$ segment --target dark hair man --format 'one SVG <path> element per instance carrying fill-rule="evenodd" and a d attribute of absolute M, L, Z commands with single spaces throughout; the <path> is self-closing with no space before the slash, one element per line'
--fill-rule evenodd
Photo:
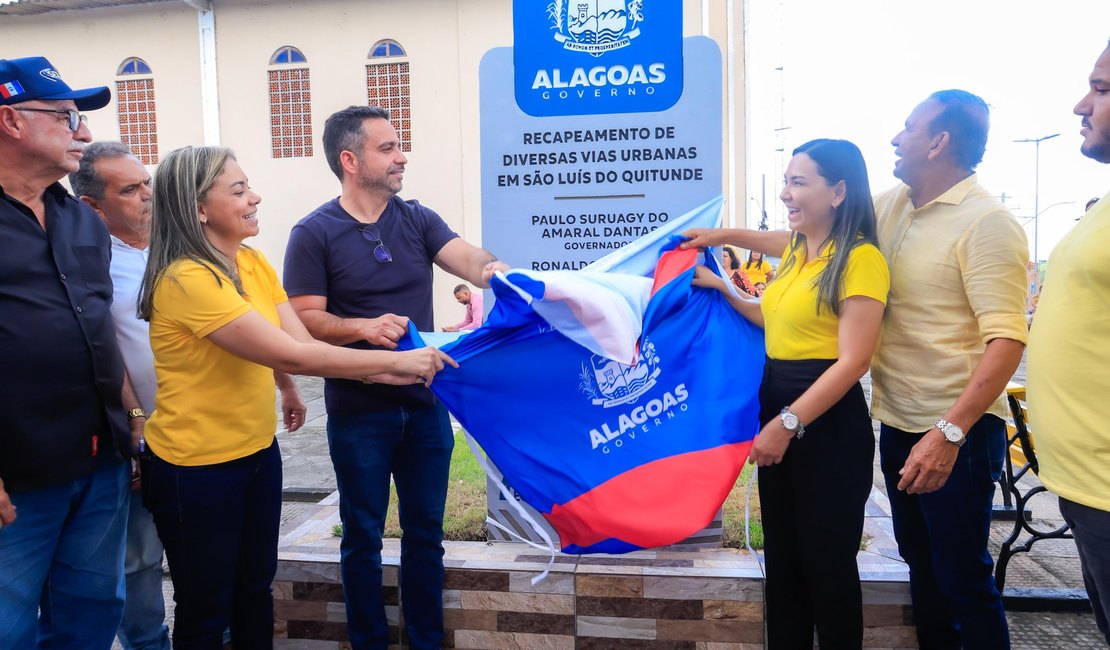
<path fill-rule="evenodd" d="M 481 326 L 483 322 L 483 298 L 481 292 L 474 292 L 465 284 L 459 284 L 453 289 L 453 294 L 457 302 L 465 307 L 464 320 L 452 326 L 446 326 L 441 329 L 446 332 L 454 332 L 474 330 Z"/>
<path fill-rule="evenodd" d="M 323 138 L 326 160 L 343 185 L 341 194 L 301 220 L 291 232 L 284 268 L 284 283 L 292 305 L 313 337 L 330 343 L 362 348 L 394 348 L 411 321 L 421 331 L 432 331 L 432 264 L 483 288 L 495 271 L 508 269 L 491 254 L 460 239 L 436 213 L 416 202 L 399 198 L 407 159 L 384 109 L 354 105 L 327 118 Z M 439 648 L 443 642 L 442 598 L 443 570 L 442 526 L 453 437 L 446 409 L 423 386 L 397 387 L 327 378 L 325 385 L 329 445 L 340 494 L 340 512 L 344 527 L 341 562 L 350 639 L 354 648 L 385 648 L 389 640 L 382 592 L 381 539 L 392 475 L 399 500 L 402 526 L 400 588 L 408 646 L 416 649 Z"/>
<path fill-rule="evenodd" d="M 1107 463 L 1110 446 L 1105 399 L 1110 390 L 1110 266 L 1106 252 L 1110 242 L 1110 200 L 1103 197 L 1053 249 L 1030 339 L 1028 362 L 1029 413 L 1037 445 L 1041 481 L 1058 496 L 1061 514 L 1072 530 L 1081 560 L 1083 577 L 1099 629 L 1110 644 L 1110 475 Z M 1073 110 L 1081 117 L 1082 153 L 1099 162 L 1110 165 L 1110 42 L 1089 75 L 1089 90 Z"/>

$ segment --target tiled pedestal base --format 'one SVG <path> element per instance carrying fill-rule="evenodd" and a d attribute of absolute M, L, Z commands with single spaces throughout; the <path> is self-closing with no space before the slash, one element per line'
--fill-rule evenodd
<path fill-rule="evenodd" d="M 727 549 L 653 550 L 618 556 L 558 556 L 550 576 L 533 586 L 530 579 L 542 570 L 547 559 L 528 546 L 513 543 L 447 542 L 444 605 L 447 647 L 485 649 L 627 649 L 752 650 L 763 647 L 763 572 L 756 558 L 747 552 Z M 278 649 L 331 650 L 346 648 L 346 620 L 339 569 L 339 539 L 330 532 L 339 519 L 334 494 L 281 542 L 277 580 L 274 586 Z M 915 648 L 905 569 L 892 549 L 881 501 L 870 505 L 867 532 L 871 540 L 859 560 L 864 585 L 865 647 L 876 649 Z M 387 540 L 383 554 L 387 613 L 394 641 L 402 646 L 398 583 L 399 540 Z"/>

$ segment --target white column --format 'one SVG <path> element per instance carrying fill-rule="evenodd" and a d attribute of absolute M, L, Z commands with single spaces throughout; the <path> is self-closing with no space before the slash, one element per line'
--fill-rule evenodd
<path fill-rule="evenodd" d="M 737 72 L 734 68 L 736 61 L 736 51 L 735 0 L 727 0 L 727 41 L 725 70 L 727 71 L 727 126 L 728 170 L 729 174 L 728 183 L 728 221 L 725 227 L 737 227 L 737 206 L 745 201 L 746 191 L 746 182 L 741 189 L 741 194 L 737 193 L 737 179 L 738 173 L 737 166 L 736 83 Z"/>
<path fill-rule="evenodd" d="M 219 146 L 220 140 L 219 101 L 217 75 L 217 59 L 216 55 L 214 11 L 210 8 L 198 11 L 198 21 L 200 62 L 202 117 L 204 144 L 208 146 Z M 197 6 L 192 2 L 186 0 L 192 6 Z"/>

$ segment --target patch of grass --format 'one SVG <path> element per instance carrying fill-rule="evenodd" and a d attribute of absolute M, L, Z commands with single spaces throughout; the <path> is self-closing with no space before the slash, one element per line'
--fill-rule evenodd
<path fill-rule="evenodd" d="M 449 481 L 444 520 L 444 539 L 455 541 L 486 541 L 487 536 L 485 522 L 487 511 L 485 474 L 470 451 L 463 434 L 456 430 L 454 447 L 449 474 Z M 392 485 L 390 491 L 390 501 L 385 524 L 384 537 L 400 538 L 402 532 L 399 523 L 396 490 Z M 342 537 L 342 524 L 336 524 L 332 529 L 333 536 Z"/>
<path fill-rule="evenodd" d="M 487 512 L 486 495 L 486 476 L 471 453 L 462 433 L 456 432 L 449 476 L 449 483 L 444 522 L 444 539 L 458 541 L 485 541 L 487 537 L 485 522 Z M 723 547 L 746 549 L 744 535 L 744 509 L 748 483 L 754 467 L 746 465 L 724 505 L 723 522 Z M 760 514 L 758 491 L 753 484 L 750 506 L 751 514 L 750 528 L 752 549 L 763 549 L 764 542 Z M 401 531 L 398 520 L 395 488 L 391 488 L 390 503 L 385 526 L 385 537 L 400 537 Z M 337 524 L 331 529 L 334 536 L 342 536 L 342 524 Z"/>
<path fill-rule="evenodd" d="M 745 549 L 744 525 L 745 501 L 747 496 L 748 484 L 754 470 L 753 465 L 745 465 L 734 486 L 723 506 L 723 537 L 722 546 L 728 548 Z M 749 528 L 751 536 L 751 548 L 756 549 L 762 549 L 764 545 L 764 539 L 761 521 L 761 512 L 757 485 L 753 484 L 750 502 L 750 517 Z"/>

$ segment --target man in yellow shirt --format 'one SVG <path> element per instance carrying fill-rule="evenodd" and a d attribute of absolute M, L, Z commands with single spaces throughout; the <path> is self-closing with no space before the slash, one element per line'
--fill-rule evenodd
<path fill-rule="evenodd" d="M 915 108 L 892 143 L 896 148 L 895 176 L 905 183 L 875 197 L 881 247 L 891 267 L 891 293 L 879 347 L 872 364 L 872 415 L 881 422 L 880 452 L 899 550 L 911 570 L 911 589 L 919 644 L 931 648 L 1009 648 L 1009 636 L 1005 613 L 992 577 L 993 563 L 987 548 L 995 482 L 1001 473 L 1006 443 L 1004 388 L 1020 362 L 1026 337 L 1025 319 L 1027 243 L 1023 229 L 1005 208 L 978 184 L 974 170 L 985 152 L 990 114 L 983 99 L 959 89 L 936 92 Z"/>
<path fill-rule="evenodd" d="M 995 482 L 1000 475 L 1006 444 L 1004 388 L 1020 362 L 1026 339 L 1025 310 L 1028 246 L 1023 230 L 1006 208 L 977 183 L 975 169 L 984 154 L 989 127 L 989 111 L 983 99 L 960 89 L 935 92 L 911 112 L 904 129 L 891 141 L 898 159 L 893 173 L 904 183 L 875 197 L 879 246 L 890 267 L 891 287 L 879 343 L 872 365 L 872 416 L 882 422 L 880 453 L 899 551 L 910 567 L 911 591 L 919 643 L 922 648 L 1010 648 L 1006 615 L 992 577 L 993 563 L 987 548 Z M 693 230 L 685 246 L 714 246 L 725 242 L 770 253 L 785 248 L 788 234 L 739 230 Z"/>
<path fill-rule="evenodd" d="M 1110 263 L 1106 253 L 1110 243 L 1110 194 L 1095 204 L 1053 250 L 1032 331 L 1028 358 L 1030 414 L 1040 465 L 1039 477 L 1060 499 L 1060 511 L 1072 530 L 1080 556 L 1084 580 L 1099 629 L 1110 643 L 1110 431 L 1107 427 L 1110 411 L 1105 402 L 1110 390 Z M 1083 154 L 1102 163 L 1110 164 L 1110 42 L 1089 76 L 1089 90 L 1073 111 L 1082 118 Z"/>

